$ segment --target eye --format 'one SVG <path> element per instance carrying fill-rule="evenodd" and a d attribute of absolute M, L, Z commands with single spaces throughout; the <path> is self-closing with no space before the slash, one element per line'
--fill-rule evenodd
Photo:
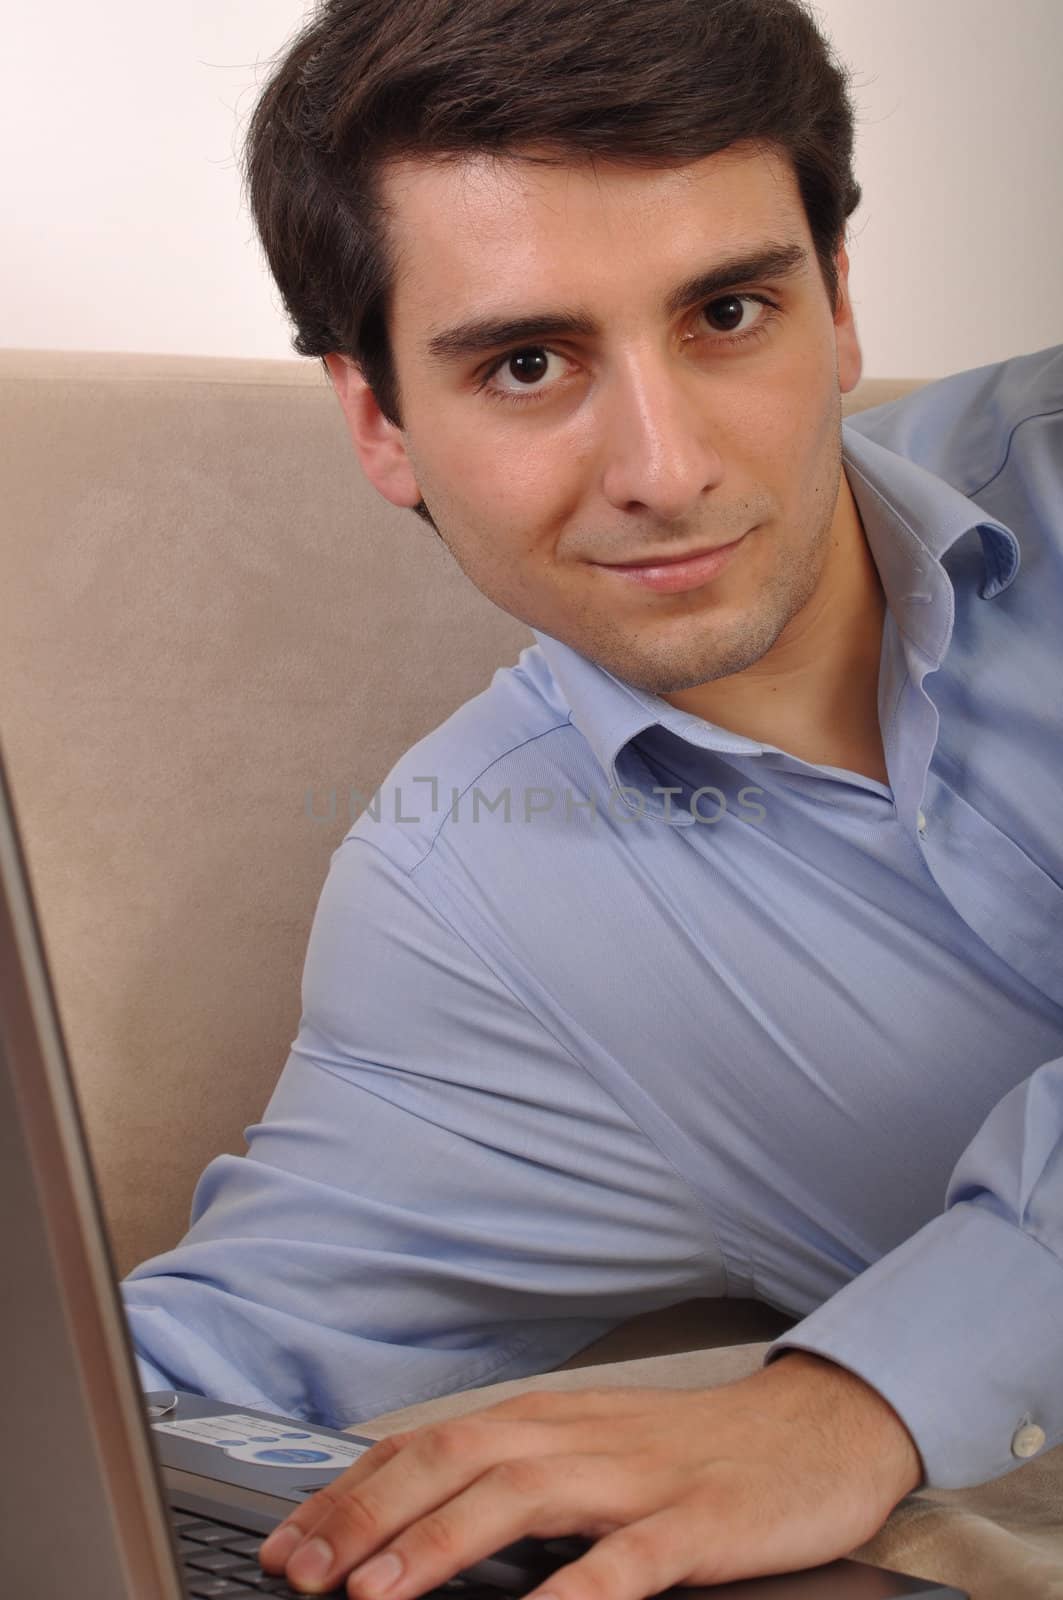
<path fill-rule="evenodd" d="M 482 386 L 488 393 L 519 399 L 527 395 L 534 395 L 549 387 L 562 376 L 566 364 L 558 354 L 543 347 L 529 347 L 508 354 L 500 359 L 485 376 Z"/>
<path fill-rule="evenodd" d="M 730 293 L 707 303 L 699 315 L 716 324 L 715 331 L 723 333 L 724 339 L 715 342 L 740 343 L 763 332 L 776 311 L 773 303 L 762 295 Z M 743 320 L 750 308 L 759 308 L 760 315 L 751 323 Z"/>

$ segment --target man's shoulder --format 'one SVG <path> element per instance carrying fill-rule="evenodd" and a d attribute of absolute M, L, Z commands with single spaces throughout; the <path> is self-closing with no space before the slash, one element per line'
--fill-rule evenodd
<path fill-rule="evenodd" d="M 361 838 L 376 844 L 398 867 L 410 872 L 432 848 L 441 830 L 472 803 L 472 792 L 487 786 L 490 778 L 509 782 L 515 774 L 529 774 L 555 762 L 554 748 L 543 749 L 551 734 L 573 737 L 569 707 L 538 644 L 525 647 L 516 663 L 496 670 L 488 686 L 459 707 L 438 726 L 407 749 L 394 764 L 344 839 Z"/>
<path fill-rule="evenodd" d="M 1025 423 L 1054 419 L 1063 429 L 1063 344 L 958 373 L 925 385 L 900 399 L 852 415 L 844 426 L 927 469 L 967 496 L 977 496 L 1006 463 L 1013 439 Z"/>

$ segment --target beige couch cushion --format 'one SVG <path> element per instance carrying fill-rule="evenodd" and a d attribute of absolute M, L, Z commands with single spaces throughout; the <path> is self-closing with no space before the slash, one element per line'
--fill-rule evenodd
<path fill-rule="evenodd" d="M 430 527 L 382 502 L 363 480 L 329 386 L 318 363 L 7 351 L 0 354 L 3 534 L 0 550 L 0 725 L 120 1272 L 171 1244 L 184 1232 L 194 1180 L 214 1154 L 243 1151 L 242 1128 L 259 1117 L 299 1025 L 301 970 L 311 918 L 331 853 L 350 824 L 349 789 L 370 795 L 400 754 L 513 660 L 532 635 L 471 588 Z M 680 1349 L 721 1340 L 696 1312 L 646 1326 L 651 1348 Z M 780 1321 L 764 1308 L 728 1308 L 723 1327 L 727 1339 L 772 1337 Z M 876 404 L 915 385 L 867 382 L 846 405 Z M 613 1340 L 607 1357 L 629 1353 Z"/>

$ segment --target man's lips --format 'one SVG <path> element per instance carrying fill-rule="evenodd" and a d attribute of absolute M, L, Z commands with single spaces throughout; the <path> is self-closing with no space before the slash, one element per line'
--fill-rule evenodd
<path fill-rule="evenodd" d="M 613 572 L 622 580 L 638 583 L 657 592 L 672 593 L 698 587 L 714 578 L 729 562 L 747 536 L 746 534 L 726 545 L 705 548 L 676 556 L 657 556 L 634 563 L 598 564 L 601 570 Z"/>
<path fill-rule="evenodd" d="M 644 567 L 657 567 L 695 560 L 729 546 L 728 545 L 700 546 L 677 554 L 669 553 L 642 556 L 635 560 L 624 562 L 602 563 L 597 564 L 623 568 Z M 738 543 L 737 539 L 729 543 Z"/>

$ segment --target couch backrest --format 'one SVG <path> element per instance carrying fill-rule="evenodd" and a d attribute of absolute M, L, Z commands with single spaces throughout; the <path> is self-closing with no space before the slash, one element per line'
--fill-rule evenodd
<path fill-rule="evenodd" d="M 185 1229 L 194 1180 L 216 1152 L 243 1151 L 242 1129 L 260 1115 L 299 1025 L 301 972 L 309 926 L 331 852 L 398 756 L 515 658 L 532 634 L 473 590 L 428 526 L 381 501 L 363 479 L 329 386 L 317 363 L 1 351 L 0 729 L 120 1272 L 175 1241 Z M 845 410 L 890 399 L 915 384 L 865 381 Z"/>

